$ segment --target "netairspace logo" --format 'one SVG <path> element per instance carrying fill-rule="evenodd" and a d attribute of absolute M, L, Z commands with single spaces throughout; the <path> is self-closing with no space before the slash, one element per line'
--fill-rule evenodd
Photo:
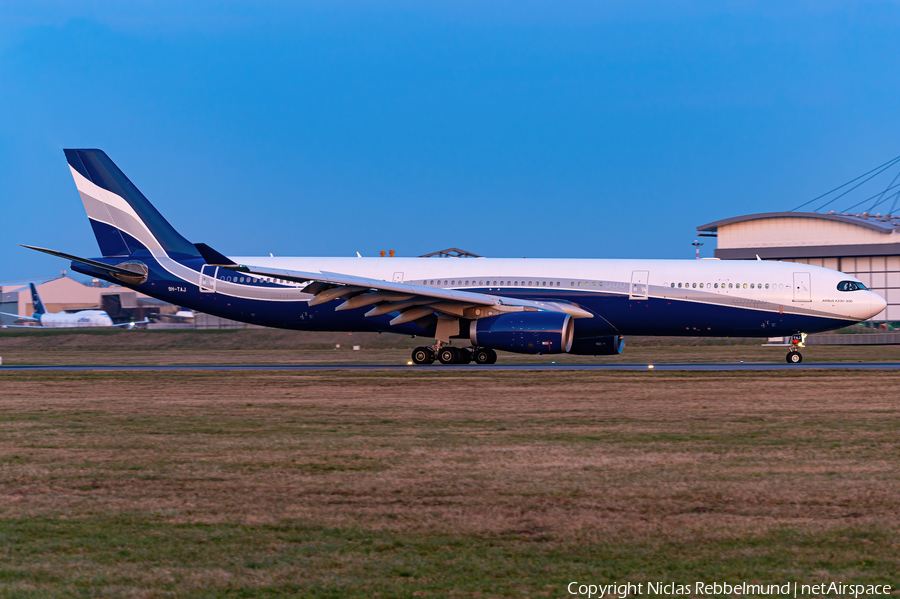
<path fill-rule="evenodd" d="M 875 585 L 847 584 L 840 582 L 813 584 L 792 583 L 774 584 L 760 584 L 743 582 L 735 584 L 724 582 L 705 583 L 699 582 L 684 584 L 673 582 L 666 582 L 585 584 L 575 581 L 570 583 L 567 588 L 569 594 L 594 599 L 624 599 L 630 596 L 650 596 L 711 595 L 764 595 L 794 597 L 830 595 L 828 596 L 867 597 L 891 594 L 891 585 Z"/>

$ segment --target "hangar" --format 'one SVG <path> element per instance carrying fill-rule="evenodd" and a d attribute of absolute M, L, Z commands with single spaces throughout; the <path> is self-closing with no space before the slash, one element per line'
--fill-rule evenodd
<path fill-rule="evenodd" d="M 795 212 L 791 211 L 754 214 L 723 219 L 697 227 L 700 236 L 717 238 L 715 257 L 722 259 L 757 259 L 787 261 L 825 267 L 855 276 L 887 301 L 887 308 L 870 321 L 900 321 L 900 216 L 863 213 L 839 213 Z"/>

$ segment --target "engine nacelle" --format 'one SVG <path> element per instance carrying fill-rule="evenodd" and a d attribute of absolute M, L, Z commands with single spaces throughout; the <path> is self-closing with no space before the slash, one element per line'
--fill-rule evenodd
<path fill-rule="evenodd" d="M 552 354 L 568 352 L 572 346 L 574 335 L 574 324 L 571 315 L 557 312 L 516 312 L 477 320 L 470 323 L 470 340 L 474 346 L 527 354 Z"/>
<path fill-rule="evenodd" d="M 569 352 L 578 355 L 616 355 L 621 354 L 624 348 L 624 336 L 613 335 L 611 336 L 592 337 L 575 339 Z"/>

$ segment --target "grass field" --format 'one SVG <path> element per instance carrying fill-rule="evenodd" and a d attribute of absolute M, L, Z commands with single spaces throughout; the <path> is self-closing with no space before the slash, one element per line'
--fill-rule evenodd
<path fill-rule="evenodd" d="M 900 583 L 900 429 L 897 372 L 811 371 L 767 373 L 589 372 L 268 372 L 0 373 L 0 596 L 19 597 L 341 597 L 565 597 L 568 582 L 724 581 Z"/>
<path fill-rule="evenodd" d="M 316 333 L 263 329 L 190 331 L 176 330 L 112 331 L 103 329 L 26 331 L 14 329 L 0 329 L 0 356 L 6 365 L 37 364 L 107 365 L 112 364 L 336 364 L 341 363 L 406 364 L 414 347 L 434 342 L 429 339 L 367 333 Z M 783 363 L 787 347 L 763 347 L 761 339 L 682 338 L 627 337 L 625 353 L 617 356 L 583 356 L 561 355 L 530 356 L 500 352 L 498 364 L 595 363 L 748 362 Z M 803 351 L 804 362 L 869 362 L 900 361 L 900 346 L 810 346 Z"/>

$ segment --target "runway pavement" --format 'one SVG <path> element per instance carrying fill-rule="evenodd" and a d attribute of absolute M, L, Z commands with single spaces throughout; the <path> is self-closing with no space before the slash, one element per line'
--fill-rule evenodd
<path fill-rule="evenodd" d="M 426 366 L 379 364 L 263 365 L 58 365 L 18 365 L 0 366 L 0 372 L 29 371 L 262 371 L 360 371 L 379 370 L 428 372 L 457 371 L 612 371 L 620 370 L 631 371 L 741 371 L 806 370 L 900 370 L 900 363 L 811 363 L 798 364 L 776 363 L 688 363 L 638 364 L 547 364 L 447 365 L 437 364 Z"/>

